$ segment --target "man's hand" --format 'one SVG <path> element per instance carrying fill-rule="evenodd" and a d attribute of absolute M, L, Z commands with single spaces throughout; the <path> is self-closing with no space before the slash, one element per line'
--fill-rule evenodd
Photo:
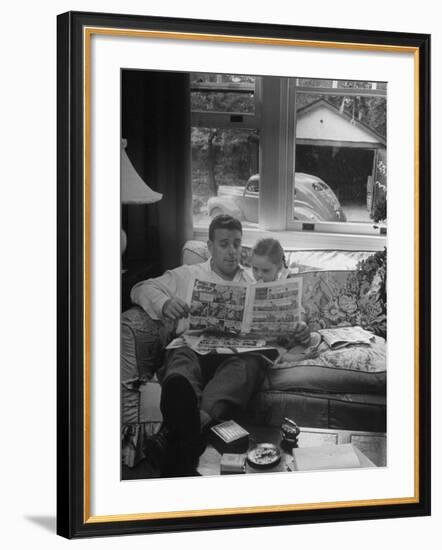
<path fill-rule="evenodd" d="M 162 310 L 163 317 L 176 321 L 183 318 L 187 317 L 189 312 L 189 307 L 184 301 L 179 298 L 175 297 L 168 300 L 164 303 Z"/>
<path fill-rule="evenodd" d="M 305 346 L 309 345 L 311 337 L 310 332 L 310 330 L 306 323 L 301 321 L 296 324 L 295 327 L 294 331 L 293 336 L 296 342 L 298 342 Z"/>

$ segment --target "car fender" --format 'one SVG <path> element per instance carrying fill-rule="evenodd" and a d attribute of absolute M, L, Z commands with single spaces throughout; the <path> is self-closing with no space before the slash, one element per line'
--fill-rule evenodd
<path fill-rule="evenodd" d="M 302 220 L 319 221 L 346 222 L 346 216 L 338 199 L 334 192 L 327 183 L 318 177 L 313 175 L 300 172 L 296 172 L 294 176 L 295 195 L 294 200 L 294 219 Z M 255 182 L 259 187 L 259 174 L 254 174 L 249 178 L 248 183 Z"/>
<path fill-rule="evenodd" d="M 306 203 L 299 201 L 294 200 L 294 219 L 302 221 L 309 221 L 313 222 L 318 221 L 322 221 L 322 218 L 314 210 L 311 206 Z"/>
<path fill-rule="evenodd" d="M 216 208 L 218 208 L 224 212 L 222 213 L 228 214 L 240 220 L 244 219 L 243 211 L 237 201 L 233 198 L 221 196 L 208 198 L 207 206 L 207 210 L 210 216 L 212 211 Z M 241 199 L 241 196 L 236 198 Z"/>

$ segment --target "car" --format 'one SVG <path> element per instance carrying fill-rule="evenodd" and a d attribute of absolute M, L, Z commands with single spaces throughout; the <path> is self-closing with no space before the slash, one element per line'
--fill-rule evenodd
<path fill-rule="evenodd" d="M 305 221 L 322 221 L 345 222 L 346 216 L 334 192 L 322 179 L 313 175 L 297 172 L 294 179 L 294 219 Z M 229 214 L 243 221 L 258 222 L 259 208 L 259 192 L 260 178 L 258 173 L 250 177 L 245 186 L 219 186 L 217 196 L 209 198 L 207 205 L 209 216 L 213 217 L 219 214 Z"/>

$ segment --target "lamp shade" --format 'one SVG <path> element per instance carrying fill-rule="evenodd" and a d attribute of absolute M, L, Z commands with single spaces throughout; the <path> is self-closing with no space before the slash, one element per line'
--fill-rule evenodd
<path fill-rule="evenodd" d="M 135 169 L 127 155 L 124 147 L 121 147 L 121 202 L 127 204 L 148 204 L 157 202 L 162 199 L 162 194 L 154 191 L 144 182 Z"/>

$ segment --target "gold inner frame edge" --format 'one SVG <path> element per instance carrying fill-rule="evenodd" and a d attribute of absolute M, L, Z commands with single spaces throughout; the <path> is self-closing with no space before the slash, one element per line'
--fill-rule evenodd
<path fill-rule="evenodd" d="M 404 504 L 410 504 L 419 502 L 419 305 L 419 147 L 419 49 L 414 47 L 343 42 L 315 41 L 261 37 L 247 37 L 230 35 L 125 29 L 85 26 L 83 30 L 83 74 L 84 110 L 83 114 L 84 128 L 83 162 L 84 172 L 83 182 L 84 240 L 84 272 L 83 276 L 84 290 L 84 332 L 84 364 L 83 368 L 84 382 L 84 399 L 83 408 L 84 430 L 84 480 L 83 495 L 84 523 L 118 522 L 123 521 L 201 517 L 238 514 L 347 508 L 347 507 Z M 327 48 L 399 53 L 413 53 L 414 63 L 414 219 L 415 229 L 414 236 L 414 334 L 415 338 L 414 371 L 414 493 L 412 497 L 297 504 L 190 510 L 98 516 L 92 516 L 90 512 L 90 310 L 90 79 L 90 42 L 92 34 L 131 37 L 188 40 L 255 44 L 281 46 Z"/>

